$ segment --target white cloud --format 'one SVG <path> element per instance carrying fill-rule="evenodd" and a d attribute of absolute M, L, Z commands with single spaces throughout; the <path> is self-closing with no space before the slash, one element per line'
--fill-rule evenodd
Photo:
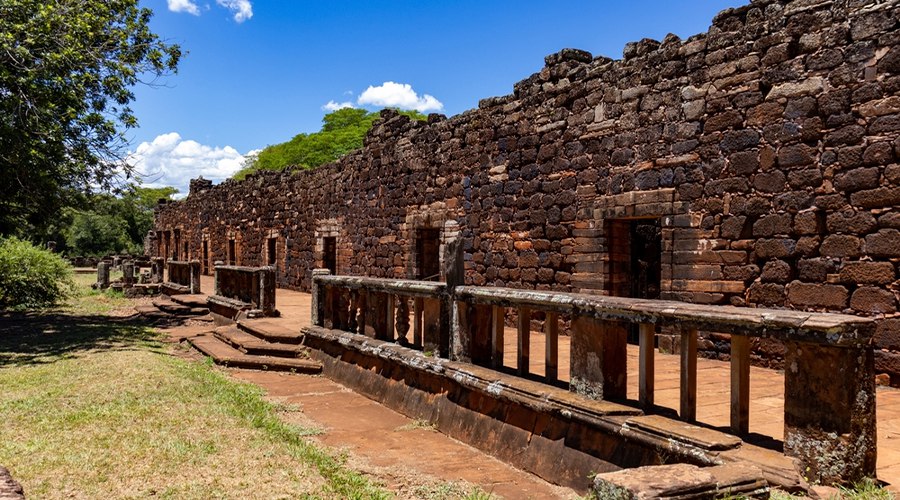
<path fill-rule="evenodd" d="M 167 0 L 168 8 L 170 11 L 178 13 L 180 12 L 184 12 L 199 16 L 200 12 L 198 7 L 196 3 L 191 0 Z"/>
<path fill-rule="evenodd" d="M 404 84 L 388 81 L 377 87 L 369 86 L 357 99 L 357 104 L 387 107 L 394 107 L 407 110 L 416 110 L 420 112 L 433 111 L 439 111 L 443 109 L 443 104 L 433 96 L 425 94 L 420 97 L 409 84 Z"/>
<path fill-rule="evenodd" d="M 329 102 L 322 106 L 322 110 L 332 111 L 336 111 L 340 109 L 349 108 L 353 108 L 355 107 L 353 103 L 348 101 L 339 103 L 334 101 L 335 100 L 330 100 Z"/>
<path fill-rule="evenodd" d="M 230 10 L 234 13 L 234 20 L 239 23 L 250 19 L 253 15 L 252 6 L 250 0 L 216 0 L 217 4 Z"/>
<path fill-rule="evenodd" d="M 190 179 L 202 176 L 217 183 L 223 181 L 231 176 L 241 168 L 246 157 L 230 146 L 216 147 L 204 145 L 192 140 L 184 140 L 176 131 L 157 136 L 152 142 L 143 142 L 129 156 L 128 160 L 136 169 L 145 185 L 152 187 L 174 186 L 182 193 L 188 193 Z"/>

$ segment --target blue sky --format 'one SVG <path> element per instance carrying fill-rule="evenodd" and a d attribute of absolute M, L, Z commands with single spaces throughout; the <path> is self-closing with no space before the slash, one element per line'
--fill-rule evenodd
<path fill-rule="evenodd" d="M 145 0 L 140 3 L 156 12 L 150 26 L 165 40 L 180 44 L 187 53 L 177 74 L 158 82 L 159 86 L 136 88 L 134 108 L 141 126 L 132 132 L 134 158 L 149 185 L 174 185 L 185 192 L 188 179 L 201 175 L 219 182 L 239 168 L 243 154 L 286 140 L 299 133 L 319 130 L 326 106 L 347 103 L 375 111 L 387 103 L 451 116 L 476 106 L 481 98 L 511 93 L 513 84 L 542 69 L 544 56 L 566 47 L 584 49 L 596 55 L 620 58 L 625 43 L 646 38 L 662 39 L 670 31 L 684 38 L 707 30 L 714 15 L 725 8 L 746 4 L 746 0 L 547 1 L 475 0 L 434 1 L 418 0 L 355 1 L 253 0 Z"/>

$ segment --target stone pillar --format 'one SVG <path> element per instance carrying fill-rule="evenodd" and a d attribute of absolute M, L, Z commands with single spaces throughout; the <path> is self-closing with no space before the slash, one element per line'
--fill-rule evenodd
<path fill-rule="evenodd" d="M 595 399 L 624 398 L 626 389 L 627 338 L 622 334 L 626 331 L 620 325 L 610 324 L 590 317 L 576 316 L 572 321 L 570 376 L 570 391 Z"/>
<path fill-rule="evenodd" d="M 265 316 L 273 315 L 275 311 L 276 290 L 275 287 L 275 267 L 266 267 L 260 268 L 258 272 L 258 306 Z"/>
<path fill-rule="evenodd" d="M 151 260 L 151 274 L 150 279 L 151 283 L 158 284 L 163 282 L 164 278 L 164 259 L 161 257 L 156 257 Z"/>
<path fill-rule="evenodd" d="M 454 236 L 442 244 L 442 274 L 445 278 L 446 288 L 446 296 L 437 304 L 438 310 L 429 309 L 429 301 L 425 301 L 425 322 L 426 344 L 428 340 L 428 334 L 429 312 L 437 317 L 432 316 L 432 327 L 436 327 L 436 331 L 432 332 L 433 349 L 439 357 L 450 358 L 454 356 L 452 344 L 457 342 L 450 337 L 457 335 L 452 332 L 459 332 L 458 318 L 454 296 L 455 287 L 464 285 L 465 275 L 462 239 Z"/>
<path fill-rule="evenodd" d="M 319 284 L 316 277 L 330 275 L 330 270 L 321 268 L 312 269 L 311 300 L 311 325 L 324 326 L 325 287 Z"/>
<path fill-rule="evenodd" d="M 445 278 L 448 292 L 452 293 L 453 288 L 464 285 L 465 277 L 465 273 L 463 257 L 462 240 L 459 238 L 454 238 L 444 243 L 443 248 L 443 267 L 442 274 Z"/>
<path fill-rule="evenodd" d="M 200 279 L 201 275 L 201 262 L 198 260 L 193 260 L 189 262 L 190 278 L 190 294 L 201 294 L 201 283 Z"/>
<path fill-rule="evenodd" d="M 109 287 L 109 283 L 110 265 L 108 262 L 99 262 L 97 266 L 98 274 L 97 282 L 96 287 L 101 290 Z"/>
<path fill-rule="evenodd" d="M 122 266 L 123 272 L 123 282 L 125 287 L 129 288 L 133 286 L 135 282 L 135 270 L 134 261 L 128 260 L 123 262 Z"/>
<path fill-rule="evenodd" d="M 218 267 L 223 266 L 225 262 L 221 261 L 214 261 L 214 295 L 221 295 L 220 282 L 219 278 Z"/>
<path fill-rule="evenodd" d="M 445 298 L 427 298 L 422 300 L 423 308 L 423 350 L 434 353 L 436 357 L 442 353 L 442 321 L 441 314 L 444 304 L 448 302 Z"/>
<path fill-rule="evenodd" d="M 379 292 L 368 291 L 366 299 L 366 315 L 364 330 L 366 336 L 381 340 L 393 340 L 392 332 L 388 332 L 388 301 L 390 298 L 387 294 Z"/>
<path fill-rule="evenodd" d="M 472 304 L 462 301 L 454 301 L 453 305 L 455 320 L 453 324 L 453 333 L 451 358 L 458 361 L 476 364 L 483 366 L 490 366 L 491 358 L 491 342 L 493 309 L 492 305 Z"/>
<path fill-rule="evenodd" d="M 857 482 L 865 477 L 874 477 L 876 462 L 876 428 L 874 370 L 874 352 L 871 346 L 843 348 L 791 341 L 785 341 L 785 404 L 784 454 L 799 459 L 800 469 L 810 482 L 821 482 L 825 484 Z"/>

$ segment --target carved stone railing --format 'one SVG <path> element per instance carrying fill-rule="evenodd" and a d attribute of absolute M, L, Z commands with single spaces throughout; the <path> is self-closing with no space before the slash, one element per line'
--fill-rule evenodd
<path fill-rule="evenodd" d="M 275 267 L 256 267 L 217 265 L 215 269 L 215 293 L 207 298 L 211 312 L 233 318 L 242 311 L 250 317 L 259 316 L 277 316 L 278 312 L 275 307 Z"/>
<path fill-rule="evenodd" d="M 161 289 L 163 293 L 168 295 L 185 294 L 197 294 L 201 293 L 200 275 L 200 262 L 196 260 L 190 261 L 178 261 L 170 260 L 166 263 L 167 271 L 167 280 L 162 283 Z"/>
<path fill-rule="evenodd" d="M 556 380 L 558 325 L 560 314 L 571 320 L 570 390 L 589 397 L 601 399 L 625 398 L 627 324 L 639 324 L 639 402 L 647 409 L 652 408 L 654 388 L 654 338 L 657 325 L 680 330 L 680 418 L 695 421 L 697 401 L 697 333 L 703 331 L 731 334 L 731 430 L 739 435 L 749 433 L 750 337 L 772 337 L 785 343 L 784 453 L 799 460 L 808 478 L 828 482 L 847 482 L 874 475 L 876 452 L 874 353 L 871 343 L 875 323 L 870 319 L 847 315 L 703 305 L 678 302 L 485 287 L 457 287 L 454 292 L 453 358 L 493 367 L 502 366 L 505 307 L 518 311 L 518 341 L 517 364 L 519 374 L 528 374 L 530 318 L 532 310 L 546 313 L 546 377 L 550 383 Z"/>
<path fill-rule="evenodd" d="M 785 344 L 784 454 L 798 459 L 805 477 L 824 482 L 850 482 L 874 475 L 876 451 L 873 320 L 847 315 L 703 305 L 678 302 L 487 287 L 459 286 L 451 289 L 440 283 L 328 275 L 326 270 L 314 271 L 312 325 L 355 333 L 435 352 L 439 356 L 496 369 L 503 369 L 507 308 L 515 309 L 517 320 L 516 372 L 534 378 L 529 369 L 533 313 L 542 312 L 546 346 L 544 381 L 558 385 L 560 324 L 564 319 L 570 328 L 569 390 L 593 399 L 626 399 L 627 325 L 637 325 L 639 336 L 639 405 L 652 412 L 654 397 L 654 336 L 659 326 L 680 332 L 680 418 L 690 422 L 696 420 L 697 396 L 697 337 L 699 331 L 731 334 L 731 430 L 739 436 L 749 432 L 750 338 L 771 337 Z M 410 301 L 433 305 L 413 309 L 414 334 L 412 342 L 407 337 Z M 425 312 L 421 321 L 417 311 Z"/>
<path fill-rule="evenodd" d="M 330 276 L 327 269 L 316 269 L 313 273 L 313 290 L 312 324 L 355 333 L 382 340 L 391 341 L 445 357 L 449 354 L 450 302 L 446 284 L 437 282 L 372 278 L 349 276 Z M 408 338 L 412 328 L 412 339 Z"/>

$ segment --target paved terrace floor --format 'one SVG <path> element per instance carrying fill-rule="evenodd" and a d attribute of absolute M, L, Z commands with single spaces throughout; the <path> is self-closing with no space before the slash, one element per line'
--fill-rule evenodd
<path fill-rule="evenodd" d="M 783 436 L 784 379 L 782 371 L 751 366 L 750 383 L 751 398 L 750 409 L 750 440 L 761 445 L 779 446 Z M 878 458 L 877 465 L 878 478 L 887 483 L 895 493 L 900 492 L 900 388 L 877 387 Z M 728 430 L 730 414 L 730 363 L 702 358 L 698 360 L 697 417 L 698 422 L 724 431 Z M 679 356 L 656 353 L 655 403 L 662 411 L 678 409 L 679 401 Z M 309 325 L 311 294 L 278 288 L 276 294 L 276 307 L 282 314 L 280 321 L 297 329 Z M 541 377 L 544 373 L 544 355 L 545 337 L 539 332 L 532 331 L 531 337 L 530 372 Z M 638 346 L 628 345 L 628 397 L 635 405 L 638 397 Z M 516 329 L 507 327 L 505 334 L 504 366 L 513 369 L 516 365 Z M 559 378 L 562 383 L 568 380 L 569 338 L 561 335 L 559 341 Z M 213 277 L 203 276 L 202 285 L 204 291 L 212 291 Z"/>

